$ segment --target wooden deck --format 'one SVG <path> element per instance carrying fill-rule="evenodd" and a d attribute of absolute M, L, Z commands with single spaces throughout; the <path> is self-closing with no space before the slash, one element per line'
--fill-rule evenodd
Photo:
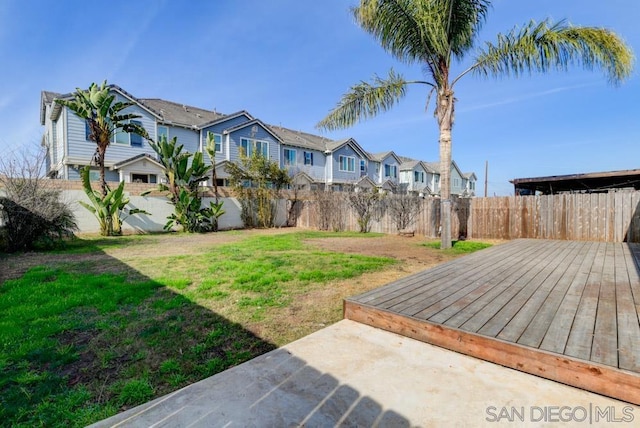
<path fill-rule="evenodd" d="M 346 300 L 344 308 L 346 318 L 380 328 L 532 374 L 640 405 L 640 276 L 638 264 L 640 257 L 640 244 L 537 240 L 522 239 L 494 247 L 457 259 Z"/>

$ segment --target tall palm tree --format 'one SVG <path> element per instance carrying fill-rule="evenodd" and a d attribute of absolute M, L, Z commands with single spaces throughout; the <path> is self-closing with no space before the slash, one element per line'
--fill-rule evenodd
<path fill-rule="evenodd" d="M 142 117 L 136 114 L 122 112 L 127 108 L 135 104 L 131 102 L 116 102 L 115 94 L 111 93 L 106 81 L 99 86 L 93 82 L 87 90 L 77 88 L 73 99 L 55 99 L 56 103 L 67 107 L 87 123 L 89 130 L 89 140 L 96 142 L 96 151 L 93 159 L 100 170 L 100 184 L 103 197 L 107 195 L 109 189 L 106 182 L 104 165 L 106 149 L 110 144 L 113 136 L 118 132 L 134 133 L 148 139 L 147 131 L 139 125 L 130 121 Z"/>
<path fill-rule="evenodd" d="M 426 80 L 406 80 L 391 69 L 387 78 L 375 76 L 372 83 L 362 82 L 351 87 L 338 104 L 317 126 L 322 129 L 331 130 L 346 128 L 362 120 L 389 109 L 405 95 L 408 85 L 415 84 L 424 85 L 428 88 L 427 103 L 435 94 L 435 115 L 439 128 L 441 217 L 442 221 L 441 234 L 442 248 L 451 248 L 450 220 L 451 216 L 450 186 L 451 152 L 451 132 L 454 121 L 454 89 L 457 82 L 467 74 L 498 77 L 567 68 L 571 65 L 579 65 L 587 69 L 602 68 L 612 83 L 617 84 L 630 75 L 634 60 L 632 51 L 614 32 L 601 28 L 572 26 L 563 21 L 554 24 L 548 20 L 537 23 L 532 21 L 505 34 L 498 34 L 496 41 L 477 48 L 478 36 L 491 4 L 490 0 L 360 0 L 358 5 L 351 10 L 358 24 L 377 39 L 385 50 L 403 63 L 422 65 Z M 453 65 L 460 65 L 463 59 L 471 60 L 469 67 L 454 73 Z"/>

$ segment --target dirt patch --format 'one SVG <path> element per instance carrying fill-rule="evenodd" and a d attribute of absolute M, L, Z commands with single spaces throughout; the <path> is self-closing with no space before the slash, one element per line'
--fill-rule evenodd
<path fill-rule="evenodd" d="M 7 280 L 20 277 L 31 267 L 44 265 L 50 267 L 71 262 L 76 263 L 101 261 L 105 263 L 102 272 L 111 272 L 110 266 L 114 265 L 113 259 L 119 259 L 135 257 L 166 256 L 191 254 L 199 252 L 206 247 L 238 241 L 248 236 L 296 232 L 295 228 L 259 230 L 231 231 L 203 234 L 163 234 L 153 235 L 153 246 L 148 242 L 140 244 L 133 242 L 124 247 L 112 248 L 107 248 L 97 253 L 83 254 L 56 254 L 37 252 L 14 254 L 0 256 L 0 284 Z M 94 237 L 96 235 L 84 235 Z"/>
<path fill-rule="evenodd" d="M 381 237 L 371 238 L 365 236 L 361 237 L 346 238 L 342 237 L 315 239 L 309 241 L 314 245 L 332 251 L 393 258 L 402 262 L 401 270 L 405 275 L 434 266 L 445 261 L 455 258 L 455 256 L 447 255 L 421 245 L 426 241 L 424 237 L 412 236 L 385 235 Z"/>

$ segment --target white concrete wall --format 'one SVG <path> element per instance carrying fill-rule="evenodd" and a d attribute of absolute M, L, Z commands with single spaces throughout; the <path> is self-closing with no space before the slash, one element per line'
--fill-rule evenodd
<path fill-rule="evenodd" d="M 148 212 L 152 215 L 138 214 L 130 216 L 124 220 L 123 232 L 153 232 L 162 231 L 168 216 L 175 211 L 165 196 L 130 196 L 130 207 L 142 209 Z M 99 233 L 99 224 L 93 214 L 76 201 L 81 200 L 89 204 L 89 200 L 82 190 L 64 190 L 63 195 L 64 200 L 69 202 L 75 215 L 80 233 Z M 224 202 L 223 207 L 225 213 L 219 220 L 219 230 L 243 228 L 243 224 L 240 215 L 240 202 L 234 198 L 219 198 Z M 276 217 L 276 226 L 280 227 L 286 225 L 287 214 L 286 209 L 286 200 L 280 200 Z M 212 198 L 204 198 L 203 203 L 207 207 Z"/>

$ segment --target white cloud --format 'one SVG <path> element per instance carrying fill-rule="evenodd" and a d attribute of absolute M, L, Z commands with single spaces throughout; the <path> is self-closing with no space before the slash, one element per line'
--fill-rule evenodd
<path fill-rule="evenodd" d="M 157 2 L 154 8 L 149 7 L 145 4 L 146 15 L 142 16 L 137 15 L 134 17 L 136 24 L 133 28 L 137 30 L 127 36 L 127 43 L 123 45 L 119 51 L 119 59 L 115 66 L 110 74 L 109 78 L 112 79 L 116 76 L 125 65 L 129 63 L 131 54 L 134 50 L 145 33 L 149 28 L 157 16 L 164 7 L 165 1 Z"/>
<path fill-rule="evenodd" d="M 459 109 L 457 112 L 467 112 L 487 109 L 521 102 L 527 100 L 546 96 L 561 92 L 584 88 L 597 85 L 599 83 L 588 83 L 586 84 L 564 86 L 538 92 L 526 94 L 521 96 L 508 98 L 492 103 L 483 104 Z"/>
<path fill-rule="evenodd" d="M 8 106 L 13 101 L 13 97 L 8 95 L 7 95 L 0 97 L 0 110 L 1 110 Z"/>

